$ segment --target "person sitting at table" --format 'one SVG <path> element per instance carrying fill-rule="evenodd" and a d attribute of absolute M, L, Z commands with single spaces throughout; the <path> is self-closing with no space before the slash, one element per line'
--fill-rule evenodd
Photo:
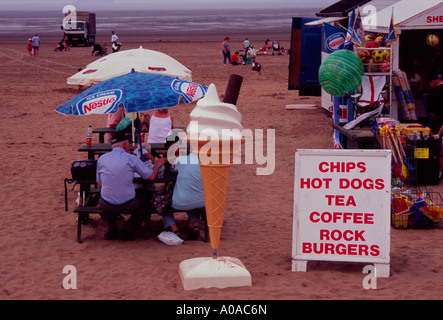
<path fill-rule="evenodd" d="M 174 217 L 174 212 L 185 212 L 187 213 L 191 230 L 186 240 L 197 240 L 200 234 L 199 229 L 200 217 L 206 215 L 202 180 L 198 157 L 197 155 L 191 152 L 191 148 L 189 144 L 187 144 L 186 155 L 178 156 L 176 159 L 174 167 L 178 173 L 175 185 L 173 191 L 171 210 L 166 211 L 162 216 L 164 221 L 164 226 L 166 230 L 174 233 L 181 238 L 183 237 L 176 224 Z"/>
<path fill-rule="evenodd" d="M 165 108 L 160 109 L 151 116 L 149 122 L 149 132 L 148 136 L 147 143 L 166 143 L 166 139 L 170 132 L 173 126 L 173 118 L 168 114 L 168 110 L 169 109 Z"/>
<path fill-rule="evenodd" d="M 117 111 L 118 112 L 116 112 L 112 114 L 108 114 L 107 119 L 106 127 L 112 128 L 116 128 L 117 126 L 120 122 L 125 116 L 125 111 L 123 107 L 119 107 Z M 113 138 L 115 134 L 113 133 L 106 133 L 105 136 L 104 142 L 107 143 L 111 143 Z"/>
<path fill-rule="evenodd" d="M 137 228 L 141 225 L 146 215 L 152 195 L 143 189 L 135 189 L 134 182 L 134 173 L 137 173 L 143 179 L 151 181 L 155 179 L 160 167 L 166 162 L 166 158 L 155 160 L 152 170 L 147 166 L 138 158 L 134 155 L 130 153 L 130 143 L 126 135 L 122 133 L 117 133 L 112 141 L 112 151 L 101 156 L 97 163 L 97 171 L 96 176 L 97 182 L 101 187 L 101 195 L 99 201 L 99 206 L 104 210 L 106 220 L 108 224 L 108 231 L 105 236 L 106 239 L 113 240 L 118 238 L 117 227 L 117 215 L 124 213 L 128 213 L 132 215 L 128 220 L 120 235 L 121 240 L 134 240 Z"/>

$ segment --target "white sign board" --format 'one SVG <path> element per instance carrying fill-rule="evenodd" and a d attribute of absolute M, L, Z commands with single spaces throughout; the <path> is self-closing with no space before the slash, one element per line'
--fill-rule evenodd
<path fill-rule="evenodd" d="M 391 182 L 391 151 L 385 150 L 297 150 L 295 156 L 294 214 L 293 223 L 292 271 L 306 271 L 307 260 L 360 262 L 373 263 L 375 267 L 375 277 L 389 277 L 390 249 L 390 204 Z"/>

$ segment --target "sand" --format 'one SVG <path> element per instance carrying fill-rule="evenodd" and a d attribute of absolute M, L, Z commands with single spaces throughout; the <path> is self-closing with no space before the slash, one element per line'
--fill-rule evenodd
<path fill-rule="evenodd" d="M 299 97 L 298 92 L 288 90 L 288 56 L 259 56 L 257 60 L 263 64 L 262 75 L 258 76 L 247 66 L 226 66 L 222 65 L 221 42 L 212 42 L 178 42 L 124 43 L 124 49 L 143 47 L 164 52 L 179 60 L 193 72 L 193 81 L 208 85 L 213 82 L 222 96 L 230 74 L 237 73 L 244 77 L 237 106 L 243 117 L 243 127 L 253 129 L 276 129 L 276 157 L 275 172 L 271 175 L 261 176 L 256 174 L 257 164 L 240 164 L 232 166 L 226 209 L 219 254 L 239 258 L 252 275 L 252 287 L 184 291 L 179 275 L 179 263 L 186 259 L 213 255 L 209 244 L 202 241 L 185 241 L 181 246 L 169 247 L 158 241 L 156 235 L 162 231 L 162 220 L 153 215 L 151 232 L 141 231 L 137 240 L 132 242 L 108 241 L 103 238 L 107 225 L 95 214 L 90 224 L 83 226 L 83 244 L 76 243 L 76 215 L 72 212 L 78 190 L 68 186 L 69 211 L 65 212 L 63 180 L 70 176 L 70 166 L 73 161 L 87 158 L 76 150 L 83 143 L 88 125 L 105 126 L 105 116 L 76 117 L 59 115 L 54 109 L 75 95 L 76 88 L 66 84 L 66 78 L 97 58 L 90 56 L 90 48 L 73 48 L 68 52 L 54 52 L 55 43 L 42 43 L 39 59 L 30 58 L 25 44 L 0 44 L 1 87 L 3 95 L 1 106 L 0 171 L 3 179 L 0 187 L 1 219 L 0 248 L 0 299 L 103 299 L 212 300 L 379 299 L 442 299 L 443 230 L 391 230 L 391 277 L 377 280 L 377 289 L 367 290 L 362 287 L 364 263 L 309 262 L 307 272 L 291 272 L 294 166 L 294 155 L 297 148 L 332 149 L 332 130 L 329 117 L 322 112 L 319 97 Z M 178 106 L 171 111 L 177 126 L 187 126 L 194 104 Z M 77 289 L 65 290 L 62 285 L 65 265 L 73 265 L 77 271 Z M 286 110 L 285 106 L 292 104 L 317 104 L 317 109 Z M 186 216 L 179 214 L 176 219 L 182 228 L 186 227 Z M 241 49 L 241 42 L 232 42 L 232 49 Z M 281 42 L 282 46 L 289 47 L 289 42 Z"/>

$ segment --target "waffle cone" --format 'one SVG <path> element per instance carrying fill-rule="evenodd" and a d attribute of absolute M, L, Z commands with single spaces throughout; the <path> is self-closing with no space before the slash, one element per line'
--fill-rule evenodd
<path fill-rule="evenodd" d="M 218 249 L 220 241 L 221 231 L 223 226 L 223 222 L 229 181 L 230 164 L 200 164 L 203 186 L 205 202 L 207 222 L 209 230 L 211 246 L 214 249 Z"/>
<path fill-rule="evenodd" d="M 234 140 L 228 141 L 187 141 L 193 146 L 193 150 L 198 150 L 205 202 L 207 221 L 210 237 L 211 246 L 215 251 L 219 247 L 221 232 L 223 225 L 223 221 L 229 182 L 229 174 L 234 152 Z"/>

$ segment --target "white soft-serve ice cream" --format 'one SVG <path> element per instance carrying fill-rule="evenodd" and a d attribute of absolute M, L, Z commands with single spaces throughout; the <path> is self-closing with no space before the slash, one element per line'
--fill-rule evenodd
<path fill-rule="evenodd" d="M 199 141 L 216 140 L 229 140 L 240 141 L 242 138 L 242 133 L 243 127 L 241 123 L 242 116 L 237 109 L 235 105 L 227 103 L 221 102 L 218 96 L 216 88 L 214 84 L 210 84 L 204 97 L 198 101 L 196 106 L 190 114 L 191 121 L 187 129 L 188 139 L 191 141 L 201 140 Z"/>

